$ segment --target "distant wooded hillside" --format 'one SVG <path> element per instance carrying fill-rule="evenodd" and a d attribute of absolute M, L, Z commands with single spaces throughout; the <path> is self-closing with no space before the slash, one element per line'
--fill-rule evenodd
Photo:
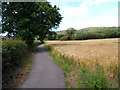
<path fill-rule="evenodd" d="M 110 31 L 113 30 L 118 31 L 118 27 L 91 27 L 87 28 L 76 30 L 76 33 L 101 33 L 106 31 Z M 56 31 L 57 34 L 65 34 L 65 31 L 67 30 L 64 30 L 60 31 Z"/>
<path fill-rule="evenodd" d="M 86 28 L 78 30 L 77 30 L 73 28 L 70 28 L 66 30 L 54 32 L 53 35 L 51 31 L 51 33 L 47 39 L 50 40 L 80 40 L 93 39 L 97 39 L 112 38 L 116 38 L 120 37 L 120 30 L 117 30 L 120 28 L 116 27 L 88 27 L 90 28 Z"/>

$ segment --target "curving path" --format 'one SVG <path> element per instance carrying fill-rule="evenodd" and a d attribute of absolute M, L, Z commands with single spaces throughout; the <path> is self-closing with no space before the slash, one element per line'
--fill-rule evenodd
<path fill-rule="evenodd" d="M 19 88 L 65 88 L 64 78 L 64 74 L 61 69 L 52 59 L 49 55 L 47 51 L 44 49 L 44 45 L 40 45 L 37 49 L 37 52 L 35 56 L 33 65 L 32 70 L 27 77 L 23 83 Z"/>

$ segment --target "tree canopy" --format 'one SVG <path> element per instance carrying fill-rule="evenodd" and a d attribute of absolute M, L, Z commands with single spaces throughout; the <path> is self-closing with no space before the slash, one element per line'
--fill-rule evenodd
<path fill-rule="evenodd" d="M 43 41 L 46 35 L 52 27 L 53 28 L 57 28 L 59 25 L 62 18 L 61 14 L 59 13 L 59 9 L 56 5 L 52 7 L 52 5 L 48 2 L 8 2 L 3 2 L 2 5 L 2 33 L 7 32 L 9 37 L 13 36 L 25 40 L 28 45 L 32 45 L 33 42 L 35 37 L 38 36 L 39 36 L 39 40 Z"/>
<path fill-rule="evenodd" d="M 55 40 L 57 35 L 58 34 L 54 31 L 49 31 L 49 33 L 48 33 L 46 38 L 49 40 Z"/>
<path fill-rule="evenodd" d="M 76 30 L 73 28 L 69 28 L 65 31 L 66 37 L 67 35 L 66 39 L 71 40 L 73 35 L 74 35 L 74 34 Z"/>

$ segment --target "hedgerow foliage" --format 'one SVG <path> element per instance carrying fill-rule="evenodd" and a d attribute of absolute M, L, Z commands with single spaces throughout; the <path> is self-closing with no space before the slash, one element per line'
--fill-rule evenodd
<path fill-rule="evenodd" d="M 9 82 L 13 79 L 15 74 L 16 74 L 15 71 L 19 69 L 18 68 L 22 66 L 25 61 L 25 57 L 27 57 L 27 46 L 24 41 L 20 40 L 6 39 L 8 40 L 3 40 L 2 49 L 2 75 L 3 73 L 2 77 L 3 81 L 2 84 L 3 82 L 3 87 L 6 87 Z"/>

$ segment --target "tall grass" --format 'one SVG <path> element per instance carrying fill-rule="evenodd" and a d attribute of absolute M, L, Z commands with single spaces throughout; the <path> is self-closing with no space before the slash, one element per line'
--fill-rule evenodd
<path fill-rule="evenodd" d="M 83 87 L 84 89 L 84 87 L 89 88 L 110 88 L 111 87 L 110 84 L 106 78 L 102 70 L 101 66 L 97 63 L 96 64 L 96 70 L 95 71 L 91 70 L 87 70 L 85 63 L 82 67 L 81 65 L 80 72 L 80 78 L 78 78 L 78 86 L 79 88 Z"/>
<path fill-rule="evenodd" d="M 97 89 L 104 88 L 114 88 L 118 87 L 113 85 L 107 80 L 106 75 L 105 77 L 102 67 L 98 64 L 100 63 L 96 63 L 96 68 L 94 69 L 89 69 L 87 68 L 85 63 L 81 63 L 83 64 L 79 63 L 79 64 L 74 62 L 74 58 L 72 57 L 68 57 L 64 55 L 66 54 L 63 54 L 55 50 L 54 49 L 51 45 L 45 45 L 45 48 L 50 51 L 50 54 L 57 63 L 62 67 L 66 77 L 65 83 L 66 82 L 68 88 L 99 88 Z"/>

